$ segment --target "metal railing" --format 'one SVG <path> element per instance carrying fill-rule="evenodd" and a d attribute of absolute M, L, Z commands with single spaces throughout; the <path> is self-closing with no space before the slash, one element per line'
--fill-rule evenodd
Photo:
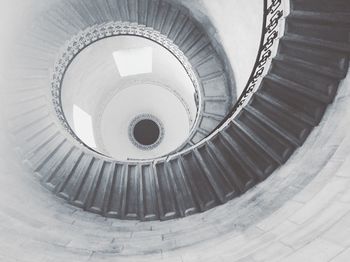
<path fill-rule="evenodd" d="M 288 12 L 286 5 L 290 0 L 264 0 L 264 10 L 261 39 L 256 61 L 253 67 L 253 70 L 241 95 L 232 109 L 220 123 L 215 130 L 214 130 L 204 139 L 195 145 L 177 153 L 163 158 L 168 160 L 187 152 L 188 152 L 209 141 L 222 130 L 229 125 L 232 120 L 249 101 L 252 96 L 259 88 L 264 76 L 268 73 L 274 54 L 278 48 L 278 40 L 284 34 L 281 24 L 282 19 Z"/>
<path fill-rule="evenodd" d="M 284 14 L 284 6 L 283 4 L 284 0 L 264 0 L 264 18 L 262 28 L 261 40 L 257 57 L 255 64 L 254 64 L 252 72 L 246 86 L 241 95 L 229 114 L 224 118 L 218 126 L 219 127 L 225 124 L 227 121 L 229 119 L 236 115 L 247 103 L 252 96 L 257 90 L 263 78 L 267 73 L 268 69 L 269 69 L 274 50 L 278 47 L 276 43 L 280 35 L 279 26 Z M 215 133 L 215 129 L 212 133 Z"/>

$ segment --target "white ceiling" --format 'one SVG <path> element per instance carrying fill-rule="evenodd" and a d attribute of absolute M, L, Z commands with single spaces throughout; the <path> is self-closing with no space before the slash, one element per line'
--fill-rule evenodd
<path fill-rule="evenodd" d="M 93 129 L 98 151 L 111 156 L 119 160 L 124 160 L 128 158 L 149 158 L 166 154 L 180 146 L 189 135 L 191 127 L 196 118 L 197 108 L 194 99 L 195 90 L 191 81 L 181 63 L 167 50 L 155 42 L 137 36 L 117 36 L 98 41 L 81 52 L 73 61 L 69 67 L 64 78 L 62 93 L 62 103 L 65 115 L 71 127 L 75 121 L 72 109 L 77 106 L 92 117 Z M 127 139 L 127 123 L 139 114 L 152 113 L 164 122 L 166 134 L 170 139 L 164 139 L 158 150 L 151 152 L 146 152 L 137 148 Z M 169 129 L 173 129 L 179 131 L 172 133 Z"/>

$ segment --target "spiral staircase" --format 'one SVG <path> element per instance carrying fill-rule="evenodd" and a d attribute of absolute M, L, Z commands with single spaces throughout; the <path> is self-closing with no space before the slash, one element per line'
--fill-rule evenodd
<path fill-rule="evenodd" d="M 256 61 L 243 93 L 236 101 L 234 75 L 223 46 L 196 19 L 191 10 L 174 1 L 63 1 L 53 6 L 43 17 L 38 19 L 24 39 L 3 81 L 8 135 L 3 135 L 2 144 L 15 148 L 17 159 L 5 151 L 1 154 L 10 167 L 1 179 L 1 183 L 13 193 L 3 194 L 0 206 L 1 230 L 8 239 L 0 245 L 0 261 L 13 261 L 141 261 L 309 261 L 347 261 L 350 257 L 348 238 L 342 235 L 339 228 L 348 230 L 350 205 L 348 198 L 349 137 L 346 133 L 349 123 L 349 101 L 350 3 L 345 0 L 317 0 L 265 1 L 262 34 Z M 176 46 L 187 59 L 199 84 L 202 109 L 195 131 L 184 146 L 161 158 L 142 161 L 117 161 L 92 150 L 79 140 L 65 122 L 51 77 L 57 67 L 57 58 L 72 44 L 81 30 L 103 25 L 111 21 L 141 24 L 158 32 Z M 29 176 L 9 176 L 12 173 L 25 173 Z M 32 194 L 34 199 L 25 199 Z M 22 249 L 26 255 L 18 254 Z"/>

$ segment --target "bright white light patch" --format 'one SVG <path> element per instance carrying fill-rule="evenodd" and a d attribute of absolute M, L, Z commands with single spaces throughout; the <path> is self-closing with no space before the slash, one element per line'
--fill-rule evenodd
<path fill-rule="evenodd" d="M 85 143 L 90 146 L 94 148 L 96 148 L 96 143 L 94 137 L 92 120 L 91 116 L 79 107 L 75 105 L 73 105 L 73 113 L 74 129 L 77 136 Z"/>
<path fill-rule="evenodd" d="M 141 74 L 152 73 L 153 60 L 152 57 L 152 47 L 143 47 L 145 48 L 130 49 L 122 50 L 114 52 L 113 55 L 116 64 L 120 74 L 123 77 Z"/>

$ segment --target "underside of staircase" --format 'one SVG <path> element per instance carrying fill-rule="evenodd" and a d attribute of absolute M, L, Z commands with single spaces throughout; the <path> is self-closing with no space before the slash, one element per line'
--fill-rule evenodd
<path fill-rule="evenodd" d="M 35 78 L 28 79 L 28 87 L 15 91 L 23 94 L 24 99 L 15 103 L 17 113 L 10 121 L 9 125 L 24 160 L 46 188 L 73 205 L 103 216 L 124 219 L 134 219 L 143 221 L 173 219 L 205 211 L 239 196 L 268 177 L 274 171 L 286 162 L 296 149 L 302 145 L 314 127 L 318 125 L 328 106 L 334 99 L 340 81 L 346 76 L 349 66 L 350 44 L 350 4 L 348 0 L 291 0 L 291 11 L 285 22 L 285 34 L 279 41 L 279 48 L 268 73 L 264 78 L 258 90 L 238 114 L 208 140 L 176 155 L 171 155 L 166 159 L 149 162 L 117 162 L 97 155 L 74 144 L 53 120 L 45 100 L 42 89 L 34 88 L 38 84 Z M 155 4 L 159 1 L 150 1 Z M 216 75 L 220 78 L 221 72 Z"/>

